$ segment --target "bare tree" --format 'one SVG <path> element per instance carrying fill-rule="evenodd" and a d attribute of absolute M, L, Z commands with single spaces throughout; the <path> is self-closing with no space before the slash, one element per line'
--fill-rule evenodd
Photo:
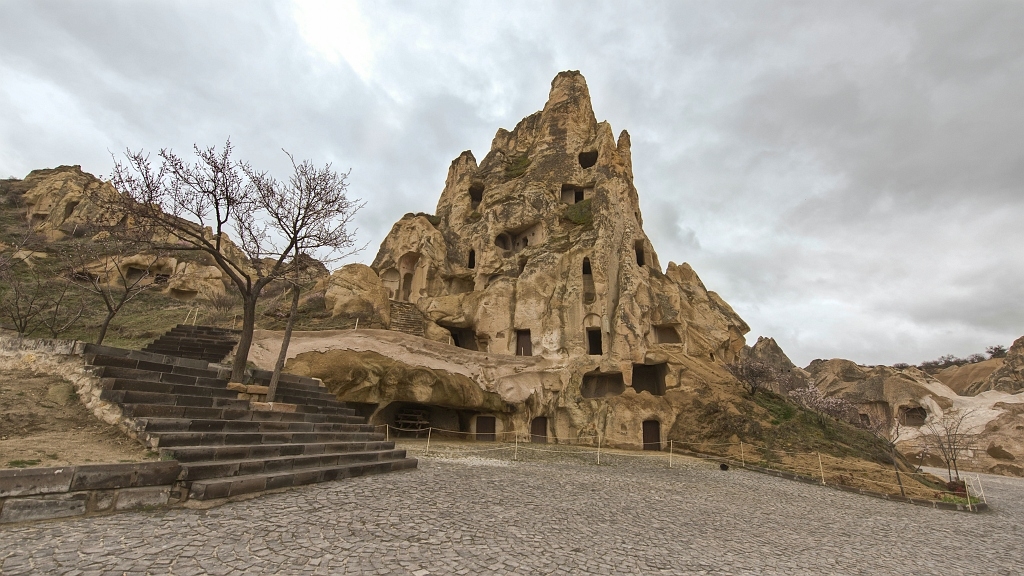
<path fill-rule="evenodd" d="M 13 330 L 21 337 L 29 336 L 40 326 L 37 321 L 42 313 L 51 305 L 47 296 L 48 288 L 42 277 L 34 271 L 26 275 L 15 273 L 14 269 L 9 268 L 0 272 L 0 314 L 6 320 L 10 320 Z"/>
<path fill-rule="evenodd" d="M 890 411 L 886 411 L 886 416 L 869 427 L 869 431 L 886 445 L 892 460 L 896 477 L 902 496 L 906 496 L 900 473 L 898 462 L 899 455 L 896 446 L 902 432 L 900 419 L 892 416 Z"/>
<path fill-rule="evenodd" d="M 152 225 L 156 232 L 151 243 L 179 250 L 196 250 L 208 254 L 238 291 L 242 299 L 243 320 L 231 377 L 235 382 L 243 379 L 255 325 L 257 301 L 264 288 L 273 281 L 288 274 L 292 253 L 310 254 L 319 249 L 337 250 L 351 247 L 352 239 L 347 227 L 360 204 L 347 200 L 347 174 L 337 174 L 327 166 L 320 172 L 307 162 L 294 166 L 295 172 L 288 183 L 279 183 L 270 176 L 231 160 L 232 147 L 229 139 L 222 150 L 194 147 L 198 160 L 191 164 L 167 149 L 160 150 L 161 166 L 155 170 L 144 152 L 126 152 L 126 163 L 116 161 L 112 181 L 124 198 L 123 209 L 131 219 Z M 240 241 L 237 247 L 227 238 L 232 231 Z M 243 174 L 250 179 L 245 186 Z"/>
<path fill-rule="evenodd" d="M 80 297 L 72 294 L 73 284 L 70 278 L 65 278 L 64 280 L 53 284 L 50 291 L 50 305 L 43 315 L 42 324 L 46 327 L 52 338 L 56 338 L 72 328 L 81 318 L 85 311 L 86 307 L 84 300 Z"/>
<path fill-rule="evenodd" d="M 757 360 L 749 359 L 745 359 L 726 366 L 730 373 L 740 381 L 747 388 L 749 395 L 753 396 L 760 390 L 770 388 L 772 384 L 776 382 L 779 376 L 777 372 L 770 364 Z"/>
<path fill-rule="evenodd" d="M 124 307 L 141 293 L 154 287 L 154 269 L 161 258 L 161 254 L 140 253 L 144 245 L 117 235 L 111 235 L 100 239 L 78 243 L 62 254 L 68 276 L 74 280 L 74 285 L 96 296 L 104 305 L 106 312 L 100 326 L 95 343 L 100 345 L 104 340 L 111 321 Z"/>
<path fill-rule="evenodd" d="M 353 254 L 362 248 L 355 248 L 354 231 L 348 229 L 352 219 L 363 203 L 347 198 L 346 174 L 340 175 L 333 171 L 330 164 L 318 168 L 308 161 L 297 164 L 289 153 L 294 172 L 287 182 L 280 182 L 265 173 L 257 173 L 248 164 L 242 167 L 249 179 L 254 201 L 246 208 L 265 214 L 271 231 L 291 246 L 291 274 L 292 296 L 289 314 L 278 357 L 268 390 L 267 401 L 274 400 L 279 379 L 287 357 L 287 351 L 297 315 L 303 277 L 303 258 L 310 259 L 313 251 L 326 249 L 331 256 L 338 258 Z M 273 234 L 267 234 L 264 228 L 262 239 L 256 236 L 257 230 L 251 227 L 243 228 L 242 245 L 250 252 L 258 245 L 274 246 Z"/>
<path fill-rule="evenodd" d="M 949 481 L 953 483 L 955 474 L 956 482 L 960 482 L 958 466 L 958 461 L 963 454 L 973 446 L 975 439 L 968 422 L 969 417 L 976 411 L 972 409 L 951 409 L 944 412 L 942 417 L 927 426 L 926 442 L 937 450 L 942 461 L 946 464 Z"/>

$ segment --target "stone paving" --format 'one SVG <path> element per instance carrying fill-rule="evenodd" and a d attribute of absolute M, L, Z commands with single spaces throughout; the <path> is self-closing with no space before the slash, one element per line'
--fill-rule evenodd
<path fill-rule="evenodd" d="M 511 462 L 478 457 L 421 459 L 419 470 L 326 483 L 203 510 L 175 509 L 18 526 L 0 530 L 0 574 L 33 574 L 467 574 L 1021 574 L 1024 570 L 1024 480 L 984 476 L 992 512 L 977 514 L 936 510 L 889 502 L 744 471 L 722 471 L 708 462 L 677 458 L 671 470 L 665 458 L 604 455 L 602 466 L 578 460 Z"/>

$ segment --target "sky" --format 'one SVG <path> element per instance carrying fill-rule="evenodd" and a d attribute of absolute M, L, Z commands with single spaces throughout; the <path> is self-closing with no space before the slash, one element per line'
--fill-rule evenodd
<path fill-rule="evenodd" d="M 283 151 L 348 172 L 351 194 L 367 202 L 356 218 L 359 241 L 369 246 L 353 260 L 369 262 L 393 223 L 407 212 L 434 212 L 450 162 L 468 148 L 481 160 L 497 131 L 542 108 L 556 72 L 579 69 L 587 79 L 597 118 L 631 134 L 633 165 L 646 230 L 663 264 L 686 262 L 750 324 L 749 343 L 771 335 L 799 366 L 818 358 L 847 358 L 863 364 L 916 363 L 950 353 L 965 356 L 995 344 L 1009 346 L 1024 330 L 1024 2 L 965 1 L 649 2 L 129 2 L 0 0 L 0 177 L 24 177 L 30 170 L 74 163 L 94 174 L 109 178 L 115 157 L 127 149 L 183 152 L 232 140 L 238 158 L 285 177 L 290 166 Z"/>

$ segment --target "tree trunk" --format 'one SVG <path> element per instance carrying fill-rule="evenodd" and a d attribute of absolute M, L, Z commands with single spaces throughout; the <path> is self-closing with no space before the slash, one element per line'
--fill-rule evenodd
<path fill-rule="evenodd" d="M 108 311 L 108 313 L 105 317 L 101 325 L 99 333 L 95 344 L 98 345 L 102 344 L 108 329 L 109 324 L 116 313 L 116 311 Z"/>
<path fill-rule="evenodd" d="M 273 402 L 276 394 L 277 385 L 286 360 L 289 343 L 296 317 L 300 294 L 300 288 L 297 283 L 293 288 L 292 300 L 288 319 L 279 354 L 269 386 L 267 397 L 267 402 Z"/>
<path fill-rule="evenodd" d="M 901 478 L 896 457 L 896 452 L 895 445 L 891 443 L 890 448 L 890 455 L 893 460 L 894 468 L 896 474 L 896 478 L 899 486 L 902 498 L 906 496 L 903 484 Z"/>
<path fill-rule="evenodd" d="M 243 293 L 243 322 L 235 356 L 232 367 L 231 382 L 243 382 L 247 365 L 249 351 L 252 343 L 256 312 L 256 304 L 257 298 L 252 295 L 247 295 Z"/>

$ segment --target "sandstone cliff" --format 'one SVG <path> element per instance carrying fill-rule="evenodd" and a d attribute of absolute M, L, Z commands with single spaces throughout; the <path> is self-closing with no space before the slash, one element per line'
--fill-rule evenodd
<path fill-rule="evenodd" d="M 469 410 L 461 427 L 472 432 L 476 416 L 497 417 L 499 429 L 531 430 L 533 426 L 546 426 L 553 439 L 603 434 L 609 443 L 636 447 L 642 443 L 644 426 L 661 428 L 659 443 L 691 405 L 691 394 L 712 384 L 740 389 L 723 365 L 738 358 L 748 326 L 716 293 L 708 291 L 690 265 L 670 263 L 665 269 L 645 232 L 632 172 L 629 135 L 624 131 L 616 138 L 609 123 L 596 121 L 585 79 L 576 71 L 557 74 L 544 108 L 522 120 L 513 130 L 498 129 L 489 151 L 480 162 L 467 150 L 452 162 L 434 214 L 407 214 L 393 226 L 372 263 L 379 285 L 356 265 L 335 273 L 327 286 L 328 304 L 336 314 L 361 316 L 362 321 L 425 335 L 471 366 L 497 364 L 507 368 L 482 370 L 466 375 L 480 389 L 496 395 L 506 407 L 477 403 L 475 394 L 461 393 L 468 381 L 443 377 L 450 394 L 430 391 L 439 376 L 409 378 L 420 385 L 401 385 L 397 391 L 376 384 L 379 377 L 352 367 L 363 362 L 383 366 L 380 360 L 357 355 L 341 341 L 320 340 L 314 353 L 332 357 L 297 355 L 295 369 L 323 378 L 343 399 L 371 404 L 374 421 L 387 421 L 402 402 L 440 414 L 447 410 Z M 433 362 L 407 346 L 402 362 L 408 367 L 431 367 Z"/>

